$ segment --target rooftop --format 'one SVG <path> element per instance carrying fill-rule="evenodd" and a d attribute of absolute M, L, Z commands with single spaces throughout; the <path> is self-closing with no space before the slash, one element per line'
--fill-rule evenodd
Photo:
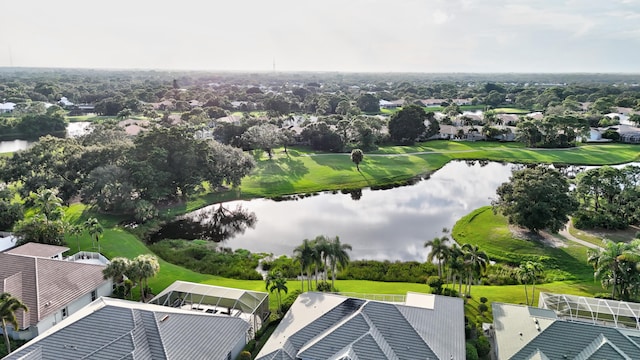
<path fill-rule="evenodd" d="M 437 359 L 465 359 L 464 323 L 463 304 L 462 299 L 426 294 L 411 293 L 407 295 L 407 304 L 400 304 L 354 298 L 339 295 L 322 293 L 304 293 L 299 296 L 258 355 L 257 359 L 410 359 L 420 354 L 420 358 Z"/>
<path fill-rule="evenodd" d="M 29 242 L 25 244 L 7 251 L 4 253 L 15 255 L 30 256 L 44 258 L 52 258 L 69 250 L 68 247 L 59 246 Z"/>
<path fill-rule="evenodd" d="M 25 359 L 33 360 L 66 359 L 197 359 L 225 359 L 236 347 L 239 342 L 244 342 L 248 324 L 236 318 L 203 314 L 155 305 L 108 298 L 100 298 L 37 337 L 8 356 L 4 360 Z"/>

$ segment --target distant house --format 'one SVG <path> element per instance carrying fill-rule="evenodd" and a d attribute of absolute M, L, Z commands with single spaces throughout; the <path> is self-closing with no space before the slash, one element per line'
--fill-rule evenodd
<path fill-rule="evenodd" d="M 381 99 L 380 101 L 379 99 L 379 104 L 380 108 L 388 109 L 392 109 L 396 108 L 401 107 L 404 105 L 405 101 L 401 99 L 392 101 L 389 101 Z"/>
<path fill-rule="evenodd" d="M 437 99 L 432 98 L 428 99 L 424 99 L 419 101 L 426 107 L 438 107 L 442 106 L 442 104 L 447 102 L 447 100 L 445 99 Z"/>
<path fill-rule="evenodd" d="M 61 98 L 58 102 L 62 107 L 66 107 L 73 106 L 74 104 L 74 103 L 70 101 L 65 97 L 61 97 Z"/>
<path fill-rule="evenodd" d="M 640 309 L 637 305 L 631 308 L 618 302 L 607 304 L 610 300 L 588 298 L 560 295 L 554 295 L 550 308 L 538 308 L 520 305 L 493 303 L 492 308 L 494 321 L 491 333 L 494 339 L 494 348 L 497 360 L 562 359 L 600 359 L 615 360 L 640 359 L 640 332 L 637 327 L 633 328 L 620 324 L 616 328 L 610 322 L 608 326 L 602 326 L 620 316 L 629 317 L 637 317 Z M 546 294 L 542 293 L 540 302 L 541 306 L 545 306 L 546 301 L 542 299 Z M 583 318 L 571 314 L 582 314 Z M 604 311 L 598 315 L 597 311 Z M 632 322 L 636 324 L 637 319 Z"/>
<path fill-rule="evenodd" d="M 265 360 L 270 359 L 288 360 L 303 359 L 307 360 L 334 359 L 465 359 L 464 311 L 462 299 L 429 294 L 408 293 L 405 303 L 395 303 L 367 300 L 325 293 L 304 293 L 299 296 L 255 359 Z"/>
<path fill-rule="evenodd" d="M 154 360 L 177 359 L 236 359 L 246 344 L 246 333 L 249 325 L 240 318 L 212 315 L 156 305 L 102 297 L 96 300 L 4 358 L 6 360 L 109 359 L 131 359 Z"/>
<path fill-rule="evenodd" d="M 7 102 L 5 103 L 0 103 L 0 113 L 12 113 L 15 108 L 16 104 L 12 102 Z"/>
<path fill-rule="evenodd" d="M 135 136 L 139 135 L 142 131 L 148 131 L 148 127 L 150 126 L 150 122 L 147 120 L 143 120 L 125 119 L 127 120 L 120 121 L 117 125 L 125 130 L 126 134 L 130 136 Z"/>
<path fill-rule="evenodd" d="M 69 261 L 63 260 L 62 253 L 70 249 L 63 247 L 33 243 L 28 243 L 0 254 L 0 293 L 7 292 L 19 299 L 28 307 L 29 311 L 25 313 L 21 311 L 17 314 L 19 328 L 10 330 L 9 335 L 16 339 L 30 339 L 42 333 L 100 296 L 109 296 L 112 291 L 112 281 L 103 279 L 102 271 L 106 266 L 76 261 Z"/>

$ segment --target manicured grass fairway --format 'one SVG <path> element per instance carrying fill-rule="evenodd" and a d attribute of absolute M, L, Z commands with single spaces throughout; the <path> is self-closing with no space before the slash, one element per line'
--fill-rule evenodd
<path fill-rule="evenodd" d="M 388 184 L 408 179 L 414 176 L 435 171 L 453 159 L 482 159 L 518 162 L 556 162 L 595 165 L 624 163 L 639 160 L 639 146 L 616 144 L 600 145 L 587 145 L 568 150 L 532 150 L 515 143 L 501 143 L 433 141 L 410 147 L 386 147 L 365 156 L 359 174 L 347 154 L 318 154 L 302 149 L 291 149 L 288 154 L 278 151 L 273 161 L 261 156 L 254 172 L 243 180 L 241 188 L 215 194 L 206 194 L 162 212 L 174 215 L 192 210 L 214 202 L 255 197 L 261 197 Z M 102 251 L 108 257 L 122 256 L 132 258 L 140 254 L 152 252 L 133 234 L 117 226 L 119 219 L 86 212 L 83 204 L 74 204 L 67 211 L 67 217 L 71 222 L 80 223 L 89 216 L 97 216 L 105 228 L 101 244 Z M 161 261 L 161 270 L 157 277 L 150 280 L 150 285 L 157 294 L 176 279 L 264 291 L 264 282 L 236 280 L 201 274 Z M 428 291 L 428 286 L 421 284 L 391 283 L 360 281 L 337 281 L 336 287 L 344 292 L 404 294 L 408 291 Z M 565 268 L 575 275 L 576 281 L 550 283 L 538 286 L 541 290 L 587 295 L 599 291 L 599 285 L 587 280 L 587 270 L 581 266 L 577 272 L 570 268 Z M 475 299 L 485 295 L 491 301 L 524 302 L 524 292 L 522 286 L 474 286 L 472 292 Z M 481 239 L 501 235 L 493 241 L 504 241 L 507 246 L 512 246 L 504 230 L 479 224 L 466 233 L 463 238 L 455 237 L 462 243 L 476 241 L 486 252 L 497 251 L 495 245 Z M 574 264 L 581 263 L 581 248 L 570 248 L 564 251 L 563 258 Z M 84 250 L 90 250 L 92 245 L 89 236 L 85 234 L 80 237 L 80 247 Z M 66 239 L 73 253 L 77 250 L 76 238 Z M 296 280 L 286 283 L 291 291 L 301 286 Z M 537 254 L 541 253 L 542 249 L 524 248 L 520 251 L 530 250 Z M 271 299 L 271 306 L 275 307 L 275 295 Z"/>

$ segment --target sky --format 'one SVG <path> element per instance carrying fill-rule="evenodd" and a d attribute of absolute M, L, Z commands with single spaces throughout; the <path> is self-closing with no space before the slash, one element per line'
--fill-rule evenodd
<path fill-rule="evenodd" d="M 260 71 L 276 71 L 403 72 L 595 72 L 640 73 L 640 0 L 309 0 L 120 0 L 98 1 L 76 0 L 9 0 L 1 2 L 0 39 L 0 66 L 40 67 Z"/>

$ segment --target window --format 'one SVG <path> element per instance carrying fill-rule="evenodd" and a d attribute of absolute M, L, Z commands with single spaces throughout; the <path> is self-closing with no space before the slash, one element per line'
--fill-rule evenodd
<path fill-rule="evenodd" d="M 91 301 L 93 301 L 97 299 L 97 290 L 95 290 L 91 292 Z"/>
<path fill-rule="evenodd" d="M 67 317 L 68 315 L 68 308 L 66 307 L 62 309 L 62 317 L 63 319 Z"/>

